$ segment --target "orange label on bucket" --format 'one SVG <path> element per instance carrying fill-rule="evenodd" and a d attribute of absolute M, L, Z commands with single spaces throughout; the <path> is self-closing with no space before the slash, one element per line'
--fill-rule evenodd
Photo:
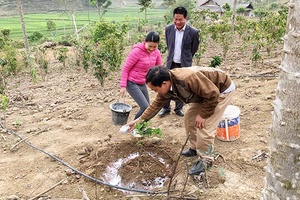
<path fill-rule="evenodd" d="M 226 141 L 230 141 L 238 139 L 240 136 L 240 125 L 238 124 L 236 125 L 227 127 L 228 131 L 226 131 L 226 128 L 217 128 L 217 135 L 218 139 Z M 227 132 L 228 134 L 228 139 L 227 136 Z"/>
<path fill-rule="evenodd" d="M 223 119 L 220 121 L 216 131 L 217 138 L 224 141 L 232 141 L 238 139 L 240 135 L 240 116 L 239 118 L 240 111 L 238 107 L 232 105 L 228 105 L 225 110 L 224 114 L 223 115 Z"/>
<path fill-rule="evenodd" d="M 239 116 L 231 119 L 224 119 L 219 123 L 216 133 L 217 131 L 217 135 L 218 139 L 226 141 L 232 141 L 238 139 L 240 135 L 240 118 Z"/>

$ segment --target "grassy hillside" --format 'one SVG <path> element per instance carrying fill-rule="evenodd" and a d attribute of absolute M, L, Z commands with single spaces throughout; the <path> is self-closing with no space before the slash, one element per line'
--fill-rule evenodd
<path fill-rule="evenodd" d="M 99 21 L 99 15 L 95 9 L 87 4 L 88 0 L 76 0 L 68 1 L 68 5 L 62 6 L 62 0 L 23 0 L 25 20 L 28 37 L 35 31 L 38 31 L 46 35 L 50 33 L 47 32 L 47 21 L 52 20 L 56 25 L 57 31 L 54 36 L 63 35 L 76 32 L 72 17 L 73 13 L 76 20 L 76 25 L 78 30 L 90 22 Z M 136 25 L 144 20 L 144 13 L 140 13 L 140 7 L 138 4 L 138 0 L 113 0 L 113 5 L 108 10 L 103 18 L 109 21 L 130 22 Z M 11 38 L 21 38 L 22 36 L 21 26 L 17 8 L 16 1 L 6 0 L 0 0 L 0 29 L 11 29 Z M 150 23 L 164 23 L 164 16 L 167 10 L 160 8 L 163 0 L 158 1 L 153 0 L 156 9 L 149 9 L 147 12 L 147 18 Z M 279 0 L 276 2 L 284 2 L 289 0 Z"/>
<path fill-rule="evenodd" d="M 68 1 L 65 5 L 63 0 L 22 0 L 23 4 L 24 14 L 40 13 L 55 12 L 60 12 L 65 10 L 70 12 L 73 11 L 81 11 L 96 10 L 93 6 L 88 5 L 89 0 L 76 0 Z M 7 0 L 0 0 L 0 16 L 9 16 L 18 14 L 17 1 Z M 139 8 L 138 0 L 113 0 L 110 9 L 114 9 L 133 8 Z M 159 7 L 162 4 L 163 0 L 155 1 L 154 2 L 155 7 Z"/>
<path fill-rule="evenodd" d="M 31 13 L 24 12 L 24 16 L 26 27 L 28 37 L 35 31 L 41 32 L 41 33 L 50 37 L 50 38 L 70 34 L 75 32 L 75 26 L 73 22 L 72 12 L 76 20 L 77 29 L 80 29 L 89 23 L 97 22 L 100 19 L 98 13 L 93 9 L 89 9 L 84 9 L 78 10 L 71 12 L 64 12 L 61 10 L 56 10 L 50 9 L 46 12 L 34 12 L 33 8 Z M 109 21 L 128 22 L 136 25 L 143 22 L 144 16 L 144 11 L 142 14 L 140 11 L 140 7 L 137 3 L 137 1 L 130 0 L 132 1 L 124 1 L 122 6 L 118 8 L 111 8 L 106 12 L 102 19 Z M 13 38 L 22 38 L 22 32 L 19 15 L 17 14 L 13 14 L 15 15 L 3 16 L 0 17 L 0 29 L 10 29 L 11 31 L 10 36 Z M 147 19 L 149 23 L 153 23 L 155 24 L 164 22 L 165 9 L 147 9 Z M 47 21 L 49 20 L 53 21 L 56 25 L 56 33 L 51 33 L 47 32 Z M 50 2 L 47 3 L 45 7 L 50 8 Z M 40 0 L 35 0 L 37 4 Z M 10 7 L 7 3 L 5 7 Z M 36 7 L 35 10 L 39 10 Z"/>

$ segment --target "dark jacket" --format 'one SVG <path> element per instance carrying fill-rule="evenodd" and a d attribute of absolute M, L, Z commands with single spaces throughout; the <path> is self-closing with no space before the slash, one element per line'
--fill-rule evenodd
<path fill-rule="evenodd" d="M 181 57 L 181 66 L 184 67 L 188 67 L 192 66 L 192 59 L 194 55 L 197 51 L 199 46 L 199 31 L 196 29 L 186 24 L 186 28 L 185 28 L 182 42 Z M 170 25 L 168 25 L 165 29 L 165 33 L 166 43 L 168 50 L 168 54 L 166 66 L 169 70 L 170 68 L 173 60 L 175 44 L 175 32 L 176 32 L 174 23 Z"/>
<path fill-rule="evenodd" d="M 151 104 L 144 112 L 141 117 L 141 119 L 148 120 L 155 116 L 160 110 L 168 100 L 172 100 L 179 99 L 185 103 L 197 103 L 202 104 L 201 108 L 199 111 L 200 116 L 203 118 L 207 118 L 213 114 L 216 106 L 217 106 L 220 93 L 224 92 L 231 85 L 232 81 L 230 77 L 224 72 L 220 70 L 214 68 L 206 67 L 200 67 L 194 66 L 187 68 L 177 68 L 170 70 L 170 80 L 171 78 L 172 91 L 170 91 L 166 94 L 157 94 L 156 98 Z"/>

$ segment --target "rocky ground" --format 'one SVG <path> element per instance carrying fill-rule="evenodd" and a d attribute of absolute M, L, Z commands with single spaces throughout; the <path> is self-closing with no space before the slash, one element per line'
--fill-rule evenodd
<path fill-rule="evenodd" d="M 196 162 L 194 158 L 178 158 L 186 139 L 183 122 L 183 118 L 179 117 L 173 113 L 163 118 L 156 116 L 151 121 L 151 126 L 162 130 L 164 137 L 136 138 L 129 134 L 123 134 L 119 132 L 120 125 L 114 125 L 112 121 L 112 112 L 109 105 L 120 100 L 118 96 L 119 92 L 119 73 L 112 74 L 102 87 L 91 73 L 87 73 L 82 69 L 69 65 L 64 69 L 56 59 L 50 57 L 49 73 L 37 83 L 33 83 L 28 75 L 23 73 L 11 78 L 8 82 L 7 94 L 10 99 L 10 105 L 6 111 L 1 111 L 1 122 L 4 127 L 1 132 L 0 143 L 0 199 L 129 199 L 165 199 L 169 190 L 169 196 L 196 199 L 227 200 L 238 199 L 242 200 L 259 199 L 263 186 L 264 170 L 268 149 L 269 130 L 272 120 L 272 102 L 275 97 L 275 89 L 277 85 L 278 67 L 281 61 L 281 55 L 266 57 L 263 62 L 254 66 L 245 52 L 233 48 L 220 67 L 231 75 L 237 87 L 236 93 L 232 105 L 240 107 L 240 137 L 234 141 L 222 141 L 216 138 L 216 149 L 225 159 L 218 159 L 206 174 L 207 182 L 201 182 L 198 177 L 187 176 L 187 170 Z M 210 46 L 201 61 L 201 65 L 207 65 L 212 56 L 221 53 L 217 48 Z M 137 109 L 137 104 L 128 96 L 121 100 L 133 107 L 128 120 L 132 120 Z M 152 100 L 155 94 L 149 90 Z M 171 175 L 173 181 L 169 185 Z"/>

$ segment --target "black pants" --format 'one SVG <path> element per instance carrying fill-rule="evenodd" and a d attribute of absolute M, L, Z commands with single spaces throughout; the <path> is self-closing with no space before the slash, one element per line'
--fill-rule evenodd
<path fill-rule="evenodd" d="M 182 109 L 183 105 L 183 102 L 179 100 L 174 100 L 175 102 L 175 106 L 174 110 L 175 112 Z M 178 63 L 172 62 L 172 64 L 170 68 L 171 69 L 177 68 L 181 68 L 181 63 Z M 170 104 L 171 102 L 172 101 L 168 101 L 163 108 L 163 109 L 167 110 L 171 110 Z"/>

